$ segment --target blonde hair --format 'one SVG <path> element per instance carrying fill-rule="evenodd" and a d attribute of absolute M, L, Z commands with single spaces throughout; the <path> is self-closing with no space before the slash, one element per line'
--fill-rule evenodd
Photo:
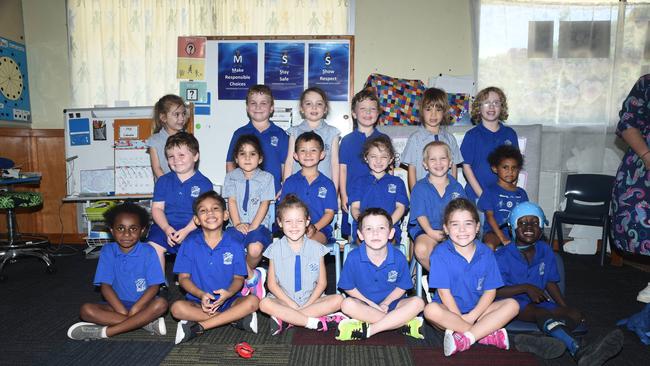
<path fill-rule="evenodd" d="M 185 106 L 185 102 L 180 96 L 172 94 L 167 94 L 159 99 L 154 106 L 153 115 L 154 125 L 153 129 L 153 133 L 157 133 L 164 127 L 164 123 L 159 116 L 162 114 L 166 114 L 175 106 Z M 185 123 L 184 128 L 186 127 L 189 119 Z"/>
<path fill-rule="evenodd" d="M 440 108 L 443 112 L 443 118 L 440 124 L 447 125 L 451 123 L 450 106 L 448 100 L 447 94 L 444 90 L 436 88 L 428 88 L 424 93 L 421 101 L 420 116 L 421 122 L 424 122 L 424 110 L 428 107 Z"/>
<path fill-rule="evenodd" d="M 501 103 L 501 108 L 500 113 L 498 119 L 501 121 L 506 121 L 508 117 L 508 108 L 507 99 L 505 94 L 502 89 L 493 86 L 482 89 L 476 96 L 472 104 L 471 111 L 471 120 L 476 124 L 481 121 L 480 106 L 486 101 L 488 97 L 490 92 L 494 92 L 499 96 Z"/>
<path fill-rule="evenodd" d="M 449 145 L 442 141 L 432 141 L 427 144 L 424 148 L 422 154 L 423 152 L 423 159 L 425 162 L 428 158 L 428 150 L 433 147 L 444 147 L 447 154 L 447 156 L 451 161 L 452 159 L 452 153 L 450 148 Z"/>

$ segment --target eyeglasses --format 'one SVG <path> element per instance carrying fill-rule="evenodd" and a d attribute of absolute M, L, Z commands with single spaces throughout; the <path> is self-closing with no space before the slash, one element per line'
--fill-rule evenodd
<path fill-rule="evenodd" d="M 495 107 L 497 108 L 502 106 L 502 102 L 500 101 L 485 101 L 487 102 L 483 102 L 481 105 L 486 108 L 491 107 L 489 106 Z"/>

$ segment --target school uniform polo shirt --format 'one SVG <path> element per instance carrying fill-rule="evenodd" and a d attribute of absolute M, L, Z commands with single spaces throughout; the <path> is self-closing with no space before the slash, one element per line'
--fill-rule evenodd
<path fill-rule="evenodd" d="M 496 184 L 485 187 L 483 193 L 479 199 L 478 204 L 478 208 L 482 211 L 492 211 L 495 219 L 499 226 L 507 222 L 511 212 L 519 203 L 529 201 L 527 194 L 522 188 L 517 187 L 515 191 L 510 191 L 503 188 Z M 483 232 L 489 232 L 494 231 L 487 221 L 485 219 Z M 502 229 L 505 235 L 509 236 L 506 230 Z"/>
<path fill-rule="evenodd" d="M 403 204 L 407 210 L 409 202 L 404 182 L 401 178 L 388 174 L 386 174 L 378 180 L 370 173 L 364 176 L 359 177 L 355 180 L 351 189 L 348 193 L 350 203 L 360 201 L 360 209 L 362 213 L 367 208 L 382 208 L 392 215 L 396 208 L 398 203 Z M 396 230 L 396 242 L 399 242 L 401 236 L 400 223 L 398 222 L 393 224 Z M 357 224 L 356 220 L 353 224 L 353 232 L 356 236 Z"/>
<path fill-rule="evenodd" d="M 310 184 L 300 171 L 287 178 L 283 185 L 280 201 L 282 201 L 288 194 L 292 193 L 298 196 L 307 206 L 309 210 L 310 221 L 313 225 L 322 218 L 326 209 L 333 210 L 335 214 L 338 208 L 337 195 L 333 182 L 322 173 Z M 332 229 L 331 225 L 327 225 L 320 230 L 327 238 L 331 238 Z"/>
<path fill-rule="evenodd" d="M 165 278 L 158 257 L 154 249 L 147 243 L 139 242 L 127 253 L 122 252 L 118 244 L 113 241 L 103 246 L 101 250 L 95 276 L 93 282 L 95 286 L 106 284 L 111 286 L 121 301 L 134 303 L 138 301 L 149 286 L 164 284 Z"/>
<path fill-rule="evenodd" d="M 349 196 L 353 181 L 357 178 L 369 174 L 370 170 L 362 155 L 363 151 L 363 146 L 367 140 L 376 138 L 382 136 L 387 136 L 376 129 L 374 129 L 370 136 L 366 137 L 365 133 L 361 132 L 357 129 L 355 129 L 341 140 L 339 152 L 339 163 L 347 165 L 346 176 L 346 190 Z"/>
<path fill-rule="evenodd" d="M 445 189 L 444 193 L 441 197 L 434 185 L 429 182 L 428 176 L 416 182 L 411 193 L 411 212 L 409 218 L 409 234 L 415 239 L 414 235 L 419 235 L 423 230 L 417 221 L 417 217 L 426 216 L 433 230 L 443 230 L 443 220 L 444 210 L 446 206 L 451 200 L 461 197 L 466 197 L 465 191 L 460 183 L 450 175 L 448 175 L 449 183 Z"/>
<path fill-rule="evenodd" d="M 197 170 L 194 175 L 182 183 L 176 173 L 171 172 L 160 177 L 154 187 L 153 202 L 164 202 L 164 209 L 165 215 L 170 225 L 186 225 L 192 219 L 193 213 L 192 206 L 195 199 L 201 194 L 214 189 L 211 181 Z"/>
<path fill-rule="evenodd" d="M 401 162 L 416 167 L 416 180 L 426 177 L 428 173 L 423 164 L 423 151 L 426 145 L 433 141 L 441 141 L 446 143 L 450 148 L 452 154 L 451 159 L 453 164 L 456 165 L 463 163 L 463 155 L 459 148 L 455 137 L 447 130 L 445 126 L 440 126 L 439 134 L 434 134 L 421 125 L 409 138 L 401 156 Z"/>
<path fill-rule="evenodd" d="M 325 158 L 321 160 L 318 166 L 319 171 L 332 180 L 331 154 L 332 154 L 331 148 L 335 140 L 337 142 L 340 136 L 340 131 L 335 127 L 328 124 L 323 120 L 322 120 L 317 128 L 312 130 L 309 126 L 308 122 L 304 121 L 300 124 L 296 126 L 293 126 L 287 130 L 289 136 L 294 138 L 294 142 L 302 133 L 313 131 L 322 138 L 324 145 Z M 301 168 L 300 164 L 294 160 L 293 168 L 292 172 L 295 173 L 299 172 Z"/>
<path fill-rule="evenodd" d="M 465 135 L 460 149 L 464 158 L 464 164 L 470 165 L 475 176 L 482 189 L 492 184 L 495 184 L 497 180 L 496 174 L 492 172 L 490 165 L 487 159 L 488 155 L 499 146 L 504 145 L 511 145 L 518 148 L 518 140 L 516 132 L 511 128 L 499 122 L 499 129 L 495 132 L 488 130 L 482 123 L 469 130 Z M 478 198 L 471 185 L 467 184 L 466 189 L 468 197 L 473 200 Z"/>
<path fill-rule="evenodd" d="M 299 305 L 304 305 L 310 298 L 317 284 L 321 269 L 320 264 L 321 258 L 329 253 L 329 249 L 320 243 L 310 239 L 305 236 L 303 244 L 298 252 L 294 252 L 289 245 L 286 236 L 274 242 L 264 251 L 263 255 L 273 263 L 276 281 L 285 294 L 293 300 Z M 268 296 L 274 296 L 270 292 Z M 298 260 L 298 267 L 296 264 Z"/>
<path fill-rule="evenodd" d="M 448 239 L 435 247 L 430 257 L 429 288 L 442 289 L 449 289 L 461 313 L 466 314 L 474 308 L 485 291 L 495 289 L 504 285 L 492 250 L 480 241 L 475 240 L 476 249 L 470 263 L 457 252 L 452 242 Z M 432 301 L 442 303 L 437 291 Z"/>
<path fill-rule="evenodd" d="M 559 282 L 560 278 L 554 253 L 549 244 L 543 241 L 537 241 L 535 244 L 535 253 L 530 264 L 514 243 L 500 247 L 495 253 L 496 260 L 505 286 L 512 286 L 524 284 L 531 284 L 543 290 L 549 282 Z M 515 295 L 514 299 L 519 303 L 521 312 L 532 301 L 526 293 Z"/>
<path fill-rule="evenodd" d="M 171 170 L 168 164 L 166 155 L 165 146 L 169 135 L 165 128 L 162 128 L 160 131 L 152 135 L 148 138 L 146 143 L 148 147 L 152 147 L 156 150 L 156 154 L 159 161 L 160 166 L 162 170 L 163 174 L 168 174 Z"/>
<path fill-rule="evenodd" d="M 233 154 L 235 145 L 240 136 L 245 135 L 255 135 L 260 141 L 262 150 L 264 157 L 261 168 L 273 175 L 274 179 L 276 193 L 280 191 L 282 178 L 282 166 L 285 162 L 287 157 L 289 139 L 287 133 L 281 128 L 271 122 L 269 127 L 265 130 L 260 132 L 254 127 L 253 123 L 249 121 L 249 123 L 241 127 L 234 132 L 230 142 L 227 154 L 226 161 L 234 163 L 234 159 Z"/>
<path fill-rule="evenodd" d="M 234 197 L 237 203 L 238 212 L 242 223 L 252 223 L 262 202 L 267 201 L 273 201 L 275 198 L 274 179 L 271 174 L 260 169 L 256 169 L 249 181 L 249 193 L 246 211 L 243 207 L 246 190 L 246 179 L 244 173 L 240 168 L 236 169 L 226 174 L 223 189 L 223 198 L 229 198 Z M 270 230 L 272 222 L 270 208 L 261 224 Z"/>
<path fill-rule="evenodd" d="M 197 230 L 188 236 L 178 252 L 173 269 L 174 273 L 188 273 L 192 282 L 203 291 L 211 293 L 215 290 L 229 288 L 235 275 L 247 277 L 244 247 L 242 243 L 243 235 L 232 228 L 224 231 L 221 240 L 214 249 L 210 248 L 204 238 L 202 230 Z M 200 303 L 200 299 L 187 292 L 186 299 Z M 241 294 L 237 292 L 233 297 L 237 297 Z"/>
<path fill-rule="evenodd" d="M 362 242 L 360 246 L 349 253 L 344 263 L 340 276 L 338 287 L 344 290 L 351 290 L 356 288 L 359 291 L 367 298 L 377 304 L 381 303 L 395 288 L 400 288 L 407 291 L 413 287 L 408 264 L 404 255 L 392 245 L 387 245 L 388 254 L 383 263 L 379 266 L 375 266 L 370 260 L 367 255 L 365 242 Z"/>

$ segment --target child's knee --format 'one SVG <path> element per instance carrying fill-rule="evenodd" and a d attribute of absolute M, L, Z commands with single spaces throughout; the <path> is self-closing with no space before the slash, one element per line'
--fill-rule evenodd
<path fill-rule="evenodd" d="M 248 256 L 252 258 L 260 258 L 264 249 L 264 247 L 262 243 L 258 242 L 252 242 L 254 243 L 250 243 L 247 247 L 247 256 Z"/>
<path fill-rule="evenodd" d="M 155 313 L 160 314 L 164 313 L 167 309 L 168 307 L 168 303 L 165 299 L 158 297 L 159 298 L 155 298 L 152 302 L 152 308 Z"/>
<path fill-rule="evenodd" d="M 183 315 L 184 316 L 187 305 L 181 300 L 182 301 L 175 301 L 170 308 L 170 311 L 173 317 L 177 319 L 182 319 Z"/>
<path fill-rule="evenodd" d="M 513 315 L 513 317 L 517 315 L 518 314 L 520 309 L 517 301 L 513 299 L 505 299 L 503 300 L 502 308 L 506 309 L 509 314 Z"/>
<path fill-rule="evenodd" d="M 95 313 L 94 308 L 95 308 L 95 304 L 89 303 L 84 303 L 80 308 L 80 318 L 82 319 L 86 319 L 93 318 Z"/>
<path fill-rule="evenodd" d="M 345 313 L 347 313 L 355 308 L 357 304 L 355 299 L 351 297 L 350 297 L 343 299 L 341 303 L 341 310 Z"/>
<path fill-rule="evenodd" d="M 272 300 L 269 298 L 266 297 L 260 300 L 258 305 L 260 310 L 265 313 L 268 313 L 272 304 Z"/>
<path fill-rule="evenodd" d="M 425 240 L 416 240 L 414 247 L 414 250 L 415 254 L 418 259 L 428 259 L 431 251 L 429 247 L 424 241 Z"/>
<path fill-rule="evenodd" d="M 437 303 L 432 302 L 424 306 L 424 314 L 425 318 L 434 321 L 436 321 L 442 318 L 444 314 L 444 311 L 442 307 Z"/>

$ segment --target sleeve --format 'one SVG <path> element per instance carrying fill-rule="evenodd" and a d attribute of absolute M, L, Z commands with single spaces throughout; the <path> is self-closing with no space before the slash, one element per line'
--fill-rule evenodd
<path fill-rule="evenodd" d="M 447 265 L 441 255 L 436 255 L 437 250 L 434 250 L 431 255 L 429 261 L 430 261 L 429 282 L 429 288 L 433 288 L 438 289 L 438 288 L 447 289 L 451 289 L 451 280 L 448 273 L 447 269 Z M 444 242 L 438 245 L 443 245 Z"/>
<path fill-rule="evenodd" d="M 265 172 L 264 177 L 265 175 L 263 189 L 261 197 L 260 196 L 261 201 L 271 201 L 275 199 L 275 191 L 274 180 L 273 176 L 269 173 Z"/>
<path fill-rule="evenodd" d="M 360 186 L 363 184 L 359 184 L 363 181 L 361 181 L 361 177 L 356 177 L 350 186 L 350 188 L 348 192 L 348 203 L 350 204 L 356 201 L 360 201 L 361 199 Z"/>
<path fill-rule="evenodd" d="M 235 181 L 232 176 L 231 172 L 226 174 L 226 176 L 224 180 L 223 193 L 223 198 L 229 198 L 235 196 L 236 199 L 236 186 Z"/>
<path fill-rule="evenodd" d="M 517 148 L 519 148 L 519 144 L 518 137 L 515 130 L 509 127 L 510 131 L 512 135 L 512 145 Z"/>
<path fill-rule="evenodd" d="M 234 268 L 233 272 L 235 275 L 239 275 L 245 278 L 249 275 L 248 274 L 246 264 L 246 256 L 243 245 L 239 243 L 233 244 L 234 251 L 233 256 L 234 256 L 233 260 L 233 264 Z M 236 240 L 234 236 L 232 240 Z"/>
<path fill-rule="evenodd" d="M 461 144 L 460 149 L 464 164 L 473 165 L 475 157 L 475 150 L 472 136 L 472 132 L 476 126 L 466 133 Z"/>
<path fill-rule="evenodd" d="M 214 186 L 210 179 L 206 177 L 205 176 L 203 180 L 202 180 L 200 189 L 201 189 L 200 193 L 203 193 L 208 192 L 214 190 Z"/>
<path fill-rule="evenodd" d="M 396 201 L 403 204 L 408 208 L 409 204 L 409 201 L 404 182 L 401 178 L 397 177 L 399 179 L 396 179 L 397 192 Z"/>
<path fill-rule="evenodd" d="M 340 137 L 341 133 L 339 129 L 335 127 L 330 125 L 331 128 L 332 142 L 336 141 L 340 141 Z"/>
<path fill-rule="evenodd" d="M 157 255 L 155 250 L 147 244 L 143 243 L 140 245 L 147 245 L 147 249 L 146 268 L 146 280 L 147 286 L 157 285 L 165 283 L 165 278 Z"/>
<path fill-rule="evenodd" d="M 279 139 L 279 143 L 280 163 L 283 165 L 287 158 L 289 145 L 289 137 L 286 132 L 283 130 L 278 134 L 280 135 Z"/>
<path fill-rule="evenodd" d="M 282 185 L 282 188 L 280 198 L 279 197 L 278 203 L 282 201 L 288 194 L 293 193 L 294 193 L 294 190 L 292 182 L 292 176 L 291 176 L 286 179 Z"/>
<path fill-rule="evenodd" d="M 166 184 L 167 180 L 166 175 L 163 175 L 155 182 L 153 195 L 152 200 L 154 202 L 165 202 L 165 190 L 164 188 Z"/>
<path fill-rule="evenodd" d="M 339 147 L 339 163 L 341 164 L 350 165 L 350 161 L 351 159 L 349 155 L 350 155 L 349 148 L 350 143 L 349 142 L 349 136 L 351 135 L 346 135 L 341 141 L 341 143 Z"/>
<path fill-rule="evenodd" d="M 354 266 L 352 262 L 358 260 L 358 253 L 354 253 L 360 250 L 357 248 L 350 252 L 346 260 L 343 265 L 340 275 L 337 287 L 346 290 L 350 290 L 356 287 L 354 275 Z"/>
<path fill-rule="evenodd" d="M 408 139 L 403 152 L 400 157 L 401 162 L 410 165 L 417 164 L 422 158 L 421 152 L 419 155 L 419 160 L 416 152 L 416 146 L 417 144 L 414 132 Z"/>
<path fill-rule="evenodd" d="M 411 196 L 411 211 L 410 216 L 416 219 L 419 217 L 427 215 L 426 210 L 426 203 L 423 187 L 421 184 L 416 183 L 413 189 Z"/>
<path fill-rule="evenodd" d="M 484 290 L 489 290 L 498 288 L 504 286 L 504 283 L 500 274 L 499 267 L 493 254 L 490 249 L 486 247 L 486 250 L 490 250 L 487 253 L 487 271 L 484 284 Z"/>
<path fill-rule="evenodd" d="M 325 209 L 331 209 L 336 213 L 338 210 L 338 204 L 336 188 L 331 180 L 328 180 L 327 187 L 328 185 L 328 190 L 326 198 L 325 207 Z"/>
<path fill-rule="evenodd" d="M 395 256 L 399 266 L 397 284 L 399 288 L 406 290 L 413 288 L 413 281 L 411 277 L 409 266 L 405 257 L 399 250 L 395 249 Z"/>
<path fill-rule="evenodd" d="M 548 282 L 560 282 L 561 280 L 558 268 L 555 254 L 551 248 L 549 244 L 545 243 L 543 244 L 546 246 L 545 250 L 545 254 L 547 266 L 547 270 L 548 274 L 547 279 Z"/>
<path fill-rule="evenodd" d="M 321 243 L 313 243 L 316 248 L 317 248 L 317 252 L 320 257 L 327 255 L 330 253 L 330 248 L 329 250 L 328 246 L 320 244 Z M 336 246 L 335 248 L 337 248 Z"/>
<path fill-rule="evenodd" d="M 477 204 L 478 208 L 482 211 L 495 211 L 494 206 L 495 206 L 493 201 L 494 195 L 492 191 L 489 187 L 486 187 L 486 188 L 483 193 L 480 197 Z"/>
<path fill-rule="evenodd" d="M 629 128 L 643 129 L 643 125 L 647 123 L 648 115 L 648 108 L 646 103 L 650 98 L 650 74 L 641 77 L 637 81 L 622 104 L 622 107 L 619 113 L 619 120 L 616 132 L 619 137 L 621 136 L 622 132 Z"/>
<path fill-rule="evenodd" d="M 192 264 L 191 252 L 189 249 L 194 243 L 190 235 L 183 243 L 183 245 L 181 245 L 176 257 L 173 269 L 173 272 L 177 274 L 182 273 L 186 273 L 191 274 Z"/>
<path fill-rule="evenodd" d="M 107 284 L 112 285 L 114 280 L 115 275 L 113 269 L 114 257 L 112 253 L 112 249 L 113 243 L 109 243 L 111 244 L 106 245 L 101 249 L 98 263 L 94 280 L 93 282 L 95 286 L 99 286 L 103 283 Z"/>
<path fill-rule="evenodd" d="M 505 286 L 509 286 L 514 284 L 510 278 L 509 271 L 509 267 L 506 258 L 507 253 L 505 247 L 500 247 L 495 254 L 495 258 L 503 281 Z"/>
<path fill-rule="evenodd" d="M 463 156 L 459 147 L 457 141 L 455 137 L 452 133 L 448 132 L 447 133 L 449 136 L 449 146 L 452 153 L 453 164 L 458 165 L 463 163 Z"/>
<path fill-rule="evenodd" d="M 523 189 L 521 189 L 522 195 L 522 202 L 528 202 L 529 200 L 529 198 L 526 191 Z"/>
<path fill-rule="evenodd" d="M 231 138 L 227 153 L 227 155 L 225 161 L 228 162 L 234 162 L 233 155 L 234 147 L 236 143 L 238 133 L 239 129 L 237 129 L 233 134 Z"/>
<path fill-rule="evenodd" d="M 274 241 L 264 250 L 263 255 L 265 257 L 271 260 L 273 260 L 277 262 L 276 260 L 276 256 L 278 252 L 278 249 L 277 251 L 279 241 Z"/>

